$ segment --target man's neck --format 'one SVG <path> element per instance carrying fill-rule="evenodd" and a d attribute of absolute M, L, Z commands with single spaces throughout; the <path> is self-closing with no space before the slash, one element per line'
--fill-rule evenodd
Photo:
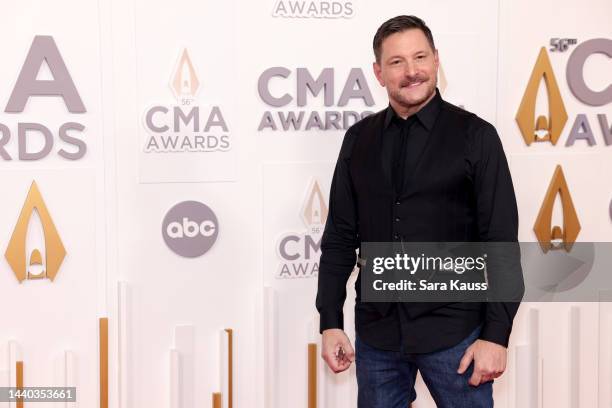
<path fill-rule="evenodd" d="M 433 99 L 436 94 L 435 88 L 433 93 L 423 102 L 417 105 L 412 106 L 408 107 L 401 105 L 394 101 L 390 99 L 390 104 L 398 116 L 399 116 L 403 119 L 406 119 L 419 111 L 429 102 Z"/>

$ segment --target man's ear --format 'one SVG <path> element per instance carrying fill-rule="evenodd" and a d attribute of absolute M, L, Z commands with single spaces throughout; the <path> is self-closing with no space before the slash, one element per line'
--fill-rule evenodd
<path fill-rule="evenodd" d="M 373 70 L 376 77 L 380 85 L 384 87 L 385 85 L 384 81 L 382 77 L 382 69 L 379 63 L 378 62 L 374 62 L 373 65 Z"/>

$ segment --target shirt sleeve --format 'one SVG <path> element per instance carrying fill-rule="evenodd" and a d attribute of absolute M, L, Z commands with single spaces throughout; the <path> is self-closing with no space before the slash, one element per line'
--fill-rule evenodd
<path fill-rule="evenodd" d="M 354 189 L 349 171 L 350 157 L 354 144 L 355 136 L 349 128 L 344 138 L 334 172 L 332 180 L 329 198 L 329 209 L 321 244 L 321 253 L 318 277 L 318 287 L 316 299 L 316 307 L 320 315 L 320 333 L 327 329 L 334 328 L 343 329 L 343 307 L 346 296 L 346 284 L 356 263 L 356 249 L 359 245 L 358 230 L 358 221 Z"/>
<path fill-rule="evenodd" d="M 471 160 L 473 171 L 473 179 L 476 198 L 478 231 L 480 241 L 486 243 L 486 250 L 490 253 L 487 260 L 487 276 L 490 293 L 498 294 L 503 286 L 504 300 L 508 298 L 514 301 L 508 302 L 489 301 L 485 305 L 485 320 L 479 338 L 507 347 L 514 319 L 524 293 L 524 285 L 520 263 L 520 251 L 517 240 L 518 234 L 518 212 L 514 189 L 508 165 L 499 136 L 492 125 L 486 122 L 472 138 Z"/>

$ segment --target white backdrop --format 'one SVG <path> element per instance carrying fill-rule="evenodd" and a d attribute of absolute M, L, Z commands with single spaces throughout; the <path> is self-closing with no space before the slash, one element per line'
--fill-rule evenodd
<path fill-rule="evenodd" d="M 307 407 L 307 343 L 319 341 L 315 308 L 316 274 L 298 278 L 279 278 L 281 238 L 310 232 L 302 216 L 316 180 L 325 204 L 344 129 L 321 129 L 308 118 L 339 113 L 343 119 L 384 108 L 388 100 L 372 74 L 372 38 L 379 24 L 398 13 L 421 16 L 433 31 L 444 74 L 443 98 L 476 113 L 496 126 L 509 159 L 518 201 L 521 241 L 536 241 L 533 226 L 556 165 L 561 164 L 582 226 L 578 241 L 611 241 L 612 233 L 610 213 L 612 161 L 597 116 L 606 113 L 609 127 L 612 121 L 612 103 L 593 108 L 573 96 L 566 79 L 567 60 L 575 47 L 592 38 L 611 38 L 612 3 L 607 0 L 569 1 L 484 0 L 423 2 L 350 0 L 337 2 L 272 0 L 219 2 L 186 0 L 181 2 L 100 0 L 43 2 L 30 0 L 3 5 L 3 63 L 0 67 L 0 122 L 10 130 L 1 176 L 6 190 L 0 205 L 0 247 L 6 250 L 32 180 L 36 181 L 67 252 L 55 280 L 27 280 L 19 284 L 5 258 L 0 261 L 0 305 L 5 312 L 0 322 L 0 387 L 14 384 L 14 359 L 23 359 L 25 386 L 77 385 L 79 407 L 99 407 L 98 317 L 110 318 L 109 393 L 111 407 L 192 408 L 211 404 L 211 393 L 226 390 L 221 331 L 233 328 L 233 404 L 238 407 Z M 495 384 L 496 407 L 612 407 L 612 312 L 607 304 L 522 304 L 511 336 L 508 371 Z M 548 52 L 569 118 L 557 143 L 525 144 L 515 118 L 539 51 L 554 37 L 578 39 L 566 52 Z M 31 45 L 36 35 L 52 36 L 87 112 L 71 113 L 60 96 L 33 96 L 19 113 L 4 112 Z M 216 242 L 206 254 L 195 258 L 181 257 L 164 244 L 161 223 L 171 206 L 190 199 L 209 205 L 218 220 Z M 319 362 L 319 407 L 356 407 L 354 369 L 335 377 Z M 53 146 L 49 155 L 38 160 L 19 160 L 18 123 L 40 123 L 52 131 Z M 189 146 L 162 152 L 145 151 L 151 136 L 185 139 L 226 137 L 228 148 L 199 152 Z M 584 66 L 587 85 L 599 92 L 610 85 L 610 57 L 594 53 Z M 57 155 L 58 149 L 76 150 L 60 138 L 59 127 L 66 122 L 81 123 L 85 130 L 71 134 L 86 145 L 86 155 L 75 161 Z M 585 113 L 597 144 L 590 146 L 583 140 L 565 146 L 577 115 Z M 302 105 L 298 75 L 315 78 L 334 69 L 318 96 L 307 91 Z M 173 107 L 197 108 L 200 129 L 194 129 L 194 118 L 175 121 Z M 286 16 L 286 11 L 300 4 L 317 8 L 319 15 Z M 435 407 L 420 379 L 416 408 Z M 352 276 L 346 308 L 346 329 L 352 337 Z M 282 117 L 305 115 L 297 129 L 283 130 Z M 178 72 L 192 92 L 180 95 L 172 88 Z M 153 125 L 169 129 L 156 134 L 146 122 L 151 107 L 163 107 L 153 117 Z M 536 111 L 546 113 L 546 88 L 540 84 Z M 41 148 L 42 137 L 32 134 L 24 144 L 33 151 Z M 43 63 L 38 80 L 53 80 L 51 70 Z M 276 99 L 288 94 L 288 102 L 273 107 L 265 91 Z M 272 67 L 283 74 L 264 81 L 261 75 Z M 562 216 L 558 202 L 552 219 L 561 226 Z M 268 113 L 278 129 L 260 125 Z M 333 15 L 320 15 L 324 2 Z M 302 262 L 312 267 L 319 254 Z M 191 64 L 181 64 L 185 49 Z M 180 355 L 177 372 L 172 355 Z M 345 90 L 354 97 L 340 101 Z M 214 110 L 212 127 L 204 128 Z M 67 350 L 73 360 L 65 364 Z"/>

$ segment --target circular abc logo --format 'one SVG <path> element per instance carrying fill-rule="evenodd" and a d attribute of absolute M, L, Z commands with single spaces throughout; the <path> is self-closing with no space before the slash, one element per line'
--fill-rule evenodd
<path fill-rule="evenodd" d="M 217 217 L 211 209 L 206 205 L 200 202 L 194 201 L 184 201 L 175 205 L 169 210 L 164 218 L 162 225 L 162 235 L 166 244 L 172 251 L 181 256 L 191 258 L 200 256 L 206 253 L 214 244 L 217 238 L 219 229 Z"/>

